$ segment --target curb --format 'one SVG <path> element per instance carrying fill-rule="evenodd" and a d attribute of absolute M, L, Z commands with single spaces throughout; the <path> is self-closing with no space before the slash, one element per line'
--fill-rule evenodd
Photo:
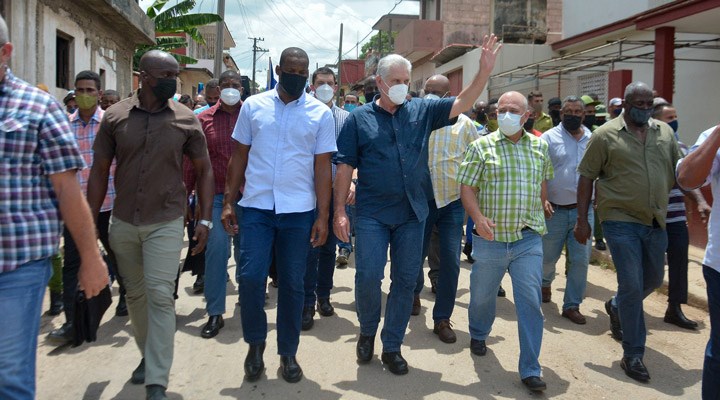
<path fill-rule="evenodd" d="M 687 305 L 703 310 L 707 312 L 709 311 L 706 293 L 706 289 L 689 283 L 688 292 L 688 300 Z M 604 263 L 613 271 L 615 271 L 615 267 L 609 250 L 605 251 L 597 250 L 593 245 L 590 260 L 591 263 Z M 690 261 L 695 261 L 701 264 L 702 258 L 697 259 L 697 255 L 702 253 L 705 250 L 691 247 L 689 254 Z M 668 293 L 668 285 L 667 274 L 665 274 L 663 284 L 656 290 L 660 293 L 667 295 Z M 690 283 L 694 280 L 688 279 Z"/>

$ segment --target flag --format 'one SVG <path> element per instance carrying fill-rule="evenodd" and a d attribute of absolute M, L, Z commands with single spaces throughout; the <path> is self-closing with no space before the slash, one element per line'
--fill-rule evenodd
<path fill-rule="evenodd" d="M 277 82 L 274 76 L 274 72 L 272 62 L 270 56 L 269 59 L 269 68 L 267 77 L 267 81 L 266 90 L 270 90 L 274 88 L 276 86 Z"/>

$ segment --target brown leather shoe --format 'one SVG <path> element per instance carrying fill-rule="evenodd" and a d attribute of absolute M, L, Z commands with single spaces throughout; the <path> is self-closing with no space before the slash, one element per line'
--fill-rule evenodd
<path fill-rule="evenodd" d="M 451 326 L 452 326 L 449 320 L 441 320 L 434 325 L 433 333 L 437 334 L 442 342 L 447 343 L 455 343 L 457 339 L 455 332 L 452 330 Z"/>
<path fill-rule="evenodd" d="M 569 308 L 562 311 L 562 317 L 564 317 L 572 321 L 573 323 L 582 325 L 587 323 L 586 322 L 586 318 L 580 313 L 579 309 L 575 308 Z"/>
<path fill-rule="evenodd" d="M 549 303 L 551 300 L 552 294 L 551 287 L 543 287 L 541 288 L 542 296 L 542 302 L 545 303 Z"/>
<path fill-rule="evenodd" d="M 420 314 L 421 308 L 421 304 L 419 295 L 415 295 L 414 297 L 412 309 L 411 314 L 415 316 Z"/>

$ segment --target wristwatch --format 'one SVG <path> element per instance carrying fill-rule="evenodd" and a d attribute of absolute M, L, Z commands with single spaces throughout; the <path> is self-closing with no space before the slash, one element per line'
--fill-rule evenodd
<path fill-rule="evenodd" d="M 198 221 L 198 223 L 205 226 L 210 230 L 213 228 L 213 224 L 212 221 L 208 220 L 207 220 L 202 219 Z"/>

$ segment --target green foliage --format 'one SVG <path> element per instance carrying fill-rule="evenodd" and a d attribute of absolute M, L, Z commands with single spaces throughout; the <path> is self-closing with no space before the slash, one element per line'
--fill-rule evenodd
<path fill-rule="evenodd" d="M 367 52 L 371 48 L 377 52 L 378 48 L 383 56 L 394 52 L 394 47 L 390 40 L 388 33 L 383 31 L 376 34 L 371 37 L 361 48 L 359 59 L 365 59 Z M 397 36 L 398 32 L 392 32 L 393 44 L 395 39 Z M 378 46 L 378 37 L 380 37 L 380 46 Z"/>
<path fill-rule="evenodd" d="M 195 41 L 201 44 L 206 43 L 197 28 L 212 23 L 222 21 L 219 15 L 210 13 L 190 13 L 196 4 L 196 0 L 182 0 L 175 5 L 163 10 L 171 0 L 155 0 L 146 11 L 147 16 L 155 23 L 156 41 L 155 45 L 142 45 L 137 47 L 133 58 L 135 71 L 138 69 L 140 58 L 148 51 L 157 49 L 171 53 L 180 64 L 193 64 L 198 61 L 191 57 L 173 53 L 172 51 L 188 46 L 185 34 Z M 183 34 L 182 36 L 169 36 L 169 34 Z"/>

